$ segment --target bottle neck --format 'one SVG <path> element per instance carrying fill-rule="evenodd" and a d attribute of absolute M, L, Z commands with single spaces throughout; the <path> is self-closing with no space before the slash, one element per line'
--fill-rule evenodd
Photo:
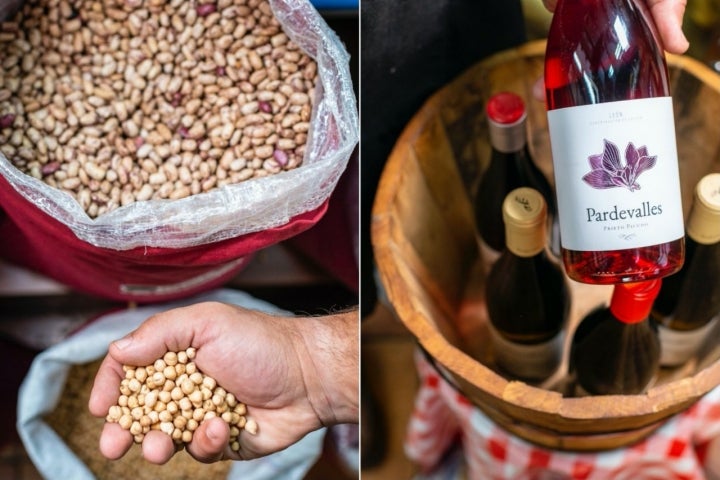
<path fill-rule="evenodd" d="M 546 241 L 546 229 L 544 224 L 533 228 L 519 228 L 511 226 L 506 226 L 506 246 L 509 251 L 516 256 L 526 258 L 533 257 L 544 252 Z"/>
<path fill-rule="evenodd" d="M 720 220 L 717 218 L 712 219 L 712 222 L 706 222 L 696 216 L 690 216 L 690 217 L 686 226 L 686 233 L 689 240 L 691 240 L 700 245 L 712 245 L 720 242 Z"/>
<path fill-rule="evenodd" d="M 502 124 L 489 120 L 488 123 L 490 143 L 495 150 L 505 154 L 517 152 L 523 150 L 527 143 L 525 124 L 525 115 L 520 120 L 511 124 Z"/>
<path fill-rule="evenodd" d="M 543 251 L 546 243 L 546 231 L 547 209 L 545 200 L 537 190 L 529 187 L 519 187 L 508 193 L 503 203 L 503 218 L 505 226 L 506 246 L 507 250 L 519 257 L 533 257 Z"/>
<path fill-rule="evenodd" d="M 615 309 L 611 303 L 610 310 L 614 317 L 621 322 L 628 325 L 637 324 L 642 322 L 648 320 L 651 311 L 651 307 L 647 307 L 647 313 L 643 315 L 628 314 L 627 312 L 619 308 L 615 307 Z"/>
<path fill-rule="evenodd" d="M 624 323 L 631 324 L 639 323 L 648 319 L 654 301 L 660 289 L 661 284 L 661 280 L 656 279 L 648 281 L 624 284 L 616 284 L 614 288 L 610 304 L 610 311 L 615 318 Z"/>
<path fill-rule="evenodd" d="M 699 244 L 706 245 L 714 244 L 720 242 L 720 173 L 713 173 L 705 176 L 697 184 L 690 214 L 689 213 L 686 229 L 687 236 Z"/>

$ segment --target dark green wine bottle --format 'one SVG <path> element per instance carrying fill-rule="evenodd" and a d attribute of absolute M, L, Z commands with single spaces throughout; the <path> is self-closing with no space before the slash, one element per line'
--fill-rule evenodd
<path fill-rule="evenodd" d="M 534 162 L 529 151 L 527 142 L 526 119 L 527 115 L 525 105 L 521 97 L 511 92 L 501 92 L 492 96 L 487 103 L 486 112 L 491 149 L 490 163 L 481 178 L 475 198 L 475 212 L 478 234 L 485 244 L 497 252 L 501 252 L 505 246 L 505 232 L 503 220 L 502 205 L 507 194 L 515 188 L 526 186 L 537 190 L 543 197 L 546 202 L 550 224 L 549 235 L 549 245 L 553 253 L 560 254 L 559 225 L 557 221 L 555 196 L 549 181 Z"/>
<path fill-rule="evenodd" d="M 664 366 L 676 366 L 685 363 L 699 350 L 708 333 L 714 326 L 720 314 L 720 231 L 720 173 L 712 173 L 703 177 L 696 186 L 693 203 L 686 224 L 686 257 L 684 266 L 679 272 L 664 279 L 663 285 L 653 306 L 651 320 L 657 324 L 662 348 L 660 364 Z"/>
<path fill-rule="evenodd" d="M 580 323 L 574 334 L 571 346 L 570 369 L 576 376 L 578 394 L 602 395 L 621 394 L 637 394 L 642 392 L 652 380 L 658 370 L 660 353 L 660 344 L 656 328 L 649 320 L 650 310 L 661 286 L 661 279 L 655 279 L 651 281 L 619 284 L 615 285 L 609 306 L 602 306 L 589 313 Z"/>
<path fill-rule="evenodd" d="M 506 234 L 505 248 L 490 270 L 486 285 L 486 299 L 491 328 L 496 363 L 499 369 L 513 377 L 533 381 L 543 381 L 556 370 L 561 360 L 564 331 L 569 313 L 570 301 L 569 288 L 558 261 L 548 254 L 546 230 L 546 205 L 542 195 L 536 189 L 521 187 L 510 192 L 506 197 L 502 209 Z"/>

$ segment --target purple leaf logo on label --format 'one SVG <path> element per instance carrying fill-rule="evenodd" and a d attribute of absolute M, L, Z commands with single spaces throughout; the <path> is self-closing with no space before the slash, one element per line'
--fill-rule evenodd
<path fill-rule="evenodd" d="M 583 180 L 595 189 L 603 189 L 621 187 L 627 187 L 631 192 L 640 189 L 637 179 L 641 173 L 653 167 L 656 162 L 656 156 L 649 156 L 646 145 L 636 149 L 632 142 L 629 142 L 625 150 L 625 165 L 623 165 L 618 146 L 604 138 L 604 149 L 601 154 L 591 155 L 588 159 L 592 170 L 583 176 Z"/>

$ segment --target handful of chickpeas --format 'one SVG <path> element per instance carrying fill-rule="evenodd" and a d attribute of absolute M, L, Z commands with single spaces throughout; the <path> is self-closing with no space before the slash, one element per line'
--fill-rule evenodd
<path fill-rule="evenodd" d="M 159 430 L 169 435 L 175 443 L 181 445 L 191 442 L 193 434 L 202 421 L 217 417 L 222 418 L 230 427 L 230 447 L 235 452 L 240 450 L 239 437 L 242 429 L 253 435 L 259 430 L 255 420 L 247 418 L 247 406 L 236 399 L 234 395 L 218 385 L 215 379 L 200 372 L 194 362 L 196 350 L 192 347 L 180 352 L 169 352 L 152 364 L 144 367 L 124 366 L 125 376 L 120 385 L 120 394 L 117 404 L 110 407 L 106 419 L 109 423 L 117 423 L 133 435 L 135 443 L 141 443 L 150 430 Z"/>

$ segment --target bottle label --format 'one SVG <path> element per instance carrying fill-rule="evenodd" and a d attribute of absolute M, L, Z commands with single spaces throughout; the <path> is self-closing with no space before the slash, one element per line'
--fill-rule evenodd
<path fill-rule="evenodd" d="M 661 353 L 660 364 L 663 366 L 677 366 L 683 364 L 696 354 L 710 331 L 717 322 L 718 317 L 716 317 L 707 324 L 700 328 L 694 330 L 682 331 L 669 328 L 662 325 L 658 325 L 658 331 L 661 344 Z"/>
<path fill-rule="evenodd" d="M 520 344 L 508 340 L 490 324 L 491 337 L 494 347 L 495 360 L 498 366 L 515 376 L 527 379 L 542 380 L 552 375 L 557 368 L 561 360 L 563 339 L 562 331 L 546 342 L 535 344 Z"/>
<path fill-rule="evenodd" d="M 677 240 L 684 235 L 684 230 L 672 101 L 671 97 L 651 98 L 604 103 L 551 110 L 548 114 L 558 205 L 562 246 L 567 249 L 581 251 L 605 251 L 644 247 Z"/>

